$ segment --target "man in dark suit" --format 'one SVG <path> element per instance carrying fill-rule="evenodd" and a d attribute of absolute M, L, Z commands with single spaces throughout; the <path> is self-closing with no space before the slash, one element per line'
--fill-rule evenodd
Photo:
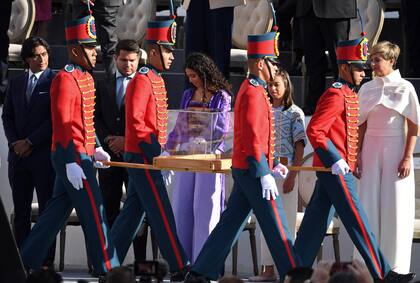
<path fill-rule="evenodd" d="M 123 161 L 125 126 L 125 91 L 129 82 L 135 76 L 138 66 L 140 54 L 140 49 L 138 43 L 133 40 L 126 39 L 118 42 L 116 49 L 115 59 L 116 71 L 110 78 L 97 83 L 96 90 L 95 124 L 98 138 L 106 151 L 109 152 L 113 161 Z M 123 183 L 128 189 L 128 173 L 125 168 L 115 167 L 111 167 L 107 169 L 98 171 L 99 181 L 102 193 L 108 223 L 111 228 L 120 211 L 120 203 L 122 195 L 122 189 Z M 140 236 L 136 237 L 133 242 L 134 252 L 136 260 L 145 260 L 146 256 L 146 251 L 147 233 L 144 233 Z"/>
<path fill-rule="evenodd" d="M 333 75 L 335 80 L 338 78 L 338 70 L 335 50 L 338 41 L 342 41 L 347 40 L 350 27 L 350 19 L 356 17 L 356 0 L 344 0 L 340 1 L 332 0 L 297 0 L 296 17 L 301 19 L 301 38 L 303 43 L 308 79 L 307 85 L 305 91 L 305 104 L 304 111 L 306 115 L 312 115 L 314 111 L 319 98 L 325 90 L 325 77 L 328 67 L 328 61 L 324 50 L 328 50 Z"/>
<path fill-rule="evenodd" d="M 45 40 L 39 37 L 30 37 L 23 42 L 21 54 L 22 59 L 28 67 L 28 71 L 11 79 L 6 92 L 6 97 L 2 116 L 5 133 L 9 144 L 8 165 L 9 182 L 12 189 L 15 216 L 14 221 L 14 231 L 17 244 L 19 248 L 29 233 L 31 225 L 30 221 L 31 209 L 34 187 L 36 191 L 39 207 L 39 213 L 41 213 L 52 194 L 55 175 L 51 162 L 51 144 L 52 134 L 50 102 L 50 90 L 51 82 L 55 75 L 48 67 L 49 51 L 49 45 Z M 47 265 L 53 264 L 54 254 L 53 247 L 45 263 Z"/>

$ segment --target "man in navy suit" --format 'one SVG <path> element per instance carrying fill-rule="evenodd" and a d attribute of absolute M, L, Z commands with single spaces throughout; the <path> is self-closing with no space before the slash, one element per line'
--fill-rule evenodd
<path fill-rule="evenodd" d="M 2 115 L 4 130 L 9 144 L 8 165 L 8 173 L 13 199 L 15 216 L 14 221 L 14 231 L 17 244 L 19 249 L 29 233 L 31 225 L 30 221 L 31 209 L 34 187 L 36 191 L 40 214 L 52 195 L 55 174 L 51 162 L 51 147 L 52 133 L 50 99 L 50 90 L 51 82 L 55 75 L 48 67 L 49 51 L 49 45 L 45 40 L 39 37 L 29 37 L 22 45 L 21 57 L 27 66 L 29 70 L 11 79 L 8 86 Z M 45 261 L 46 266 L 52 265 L 54 257 L 54 247 L 51 247 L 49 255 Z"/>

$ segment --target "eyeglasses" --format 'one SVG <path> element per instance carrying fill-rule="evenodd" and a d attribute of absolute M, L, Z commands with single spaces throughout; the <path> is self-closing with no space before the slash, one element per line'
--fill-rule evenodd
<path fill-rule="evenodd" d="M 36 60 L 43 58 L 46 58 L 44 57 L 48 56 L 48 52 L 43 52 L 38 54 L 34 54 L 29 58 Z"/>

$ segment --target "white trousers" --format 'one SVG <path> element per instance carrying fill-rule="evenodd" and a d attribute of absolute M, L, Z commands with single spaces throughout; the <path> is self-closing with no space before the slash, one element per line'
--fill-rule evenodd
<path fill-rule="evenodd" d="M 287 194 L 283 194 L 283 179 L 276 180 L 277 187 L 279 192 L 279 195 L 282 199 L 283 208 L 286 216 L 288 225 L 288 229 L 291 235 L 295 238 L 296 230 L 297 205 L 298 203 L 298 190 L 297 186 L 298 180 L 297 176 L 295 180 L 295 185 L 293 191 Z M 262 233 L 260 237 L 261 251 L 261 265 L 275 265 L 271 255 L 266 242 Z"/>
<path fill-rule="evenodd" d="M 392 269 L 399 273 L 408 273 L 410 268 L 411 252 L 415 213 L 415 186 L 413 165 L 409 176 L 401 180 L 397 175 L 399 163 L 401 161 L 405 145 L 404 136 L 381 136 L 365 135 L 363 145 L 362 156 L 362 177 L 359 184 L 359 194 L 361 204 L 365 211 L 373 232 L 385 257 L 387 258 Z M 354 254 L 356 258 L 361 259 L 360 255 L 355 248 Z"/>

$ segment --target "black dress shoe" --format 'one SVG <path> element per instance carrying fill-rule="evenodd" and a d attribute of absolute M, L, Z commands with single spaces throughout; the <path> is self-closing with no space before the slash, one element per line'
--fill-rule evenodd
<path fill-rule="evenodd" d="M 184 283 L 211 283 L 210 279 L 209 279 L 202 275 L 193 271 L 191 271 L 186 274 Z"/>
<path fill-rule="evenodd" d="M 415 273 L 401 274 L 398 273 L 393 271 L 390 271 L 383 280 L 375 281 L 376 282 L 396 283 L 403 283 L 412 281 L 416 276 L 416 274 Z"/>
<path fill-rule="evenodd" d="M 181 282 L 185 280 L 186 276 L 189 271 L 190 267 L 191 266 L 187 265 L 182 270 L 175 272 L 171 273 L 170 278 L 170 282 Z"/>
<path fill-rule="evenodd" d="M 178 271 L 178 272 L 171 273 L 170 278 L 170 282 L 180 282 L 184 281 L 185 277 L 185 275 L 182 271 Z"/>
<path fill-rule="evenodd" d="M 106 273 L 104 273 L 100 274 L 94 271 L 89 274 L 93 277 L 99 278 L 98 279 L 98 283 L 105 283 L 106 281 Z"/>
<path fill-rule="evenodd" d="M 98 283 L 106 283 L 107 279 L 106 281 L 106 275 L 100 275 L 98 278 Z"/>
<path fill-rule="evenodd" d="M 45 262 L 42 266 L 41 269 L 46 270 L 56 271 L 55 270 L 54 262 L 47 261 L 49 262 Z"/>

